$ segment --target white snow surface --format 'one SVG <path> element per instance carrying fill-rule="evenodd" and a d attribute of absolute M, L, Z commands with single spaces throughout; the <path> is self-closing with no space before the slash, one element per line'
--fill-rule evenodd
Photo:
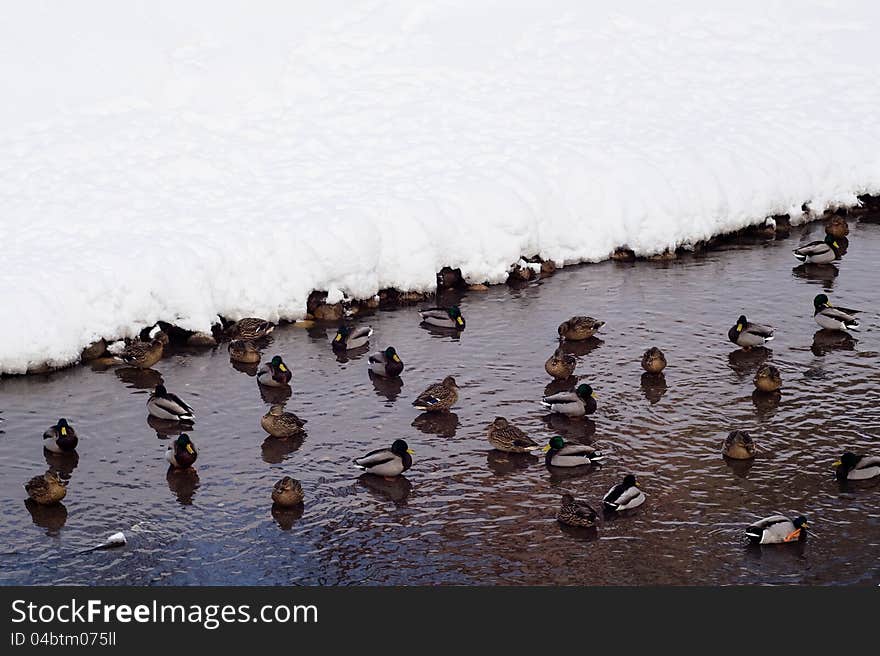
<path fill-rule="evenodd" d="M 40 363 L 67 365 L 94 339 L 127 336 L 160 318 L 192 330 L 207 330 L 219 317 L 261 316 L 273 320 L 302 318 L 310 291 L 327 289 L 333 298 L 368 298 L 382 288 L 430 291 L 442 266 L 460 267 L 469 282 L 504 281 L 511 264 L 533 254 L 562 263 L 603 260 L 619 245 L 647 255 L 763 221 L 769 215 L 791 212 L 797 221 L 804 201 L 814 210 L 857 203 L 855 194 L 880 192 L 880 6 L 873 2 L 785 1 L 706 2 L 461 0 L 274 2 L 4 2 L 0 14 L 0 372 L 20 373 Z"/>

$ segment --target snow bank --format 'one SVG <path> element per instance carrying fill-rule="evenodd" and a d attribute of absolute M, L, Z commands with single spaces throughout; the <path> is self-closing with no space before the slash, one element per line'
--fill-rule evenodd
<path fill-rule="evenodd" d="M 5 4 L 0 11 L 0 73 L 5 99 L 0 105 L 0 372 L 21 372 L 38 363 L 65 364 L 97 336 L 121 337 L 161 318 L 191 329 L 207 329 L 219 316 L 259 315 L 272 319 L 302 317 L 311 289 L 366 298 L 381 288 L 428 290 L 441 266 L 459 267 L 471 281 L 501 281 L 519 256 L 536 254 L 560 262 L 601 260 L 620 244 L 644 255 L 760 221 L 768 215 L 855 201 L 855 194 L 880 191 L 879 7 L 869 2 L 736 2 L 725 10 L 697 0 L 657 3 L 464 1 L 119 3 L 103 2 Z"/>

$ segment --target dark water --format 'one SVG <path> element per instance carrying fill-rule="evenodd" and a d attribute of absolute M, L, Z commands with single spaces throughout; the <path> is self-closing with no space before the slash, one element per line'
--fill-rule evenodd
<path fill-rule="evenodd" d="M 732 245 L 702 257 L 686 257 L 670 263 L 604 264 L 569 268 L 536 285 L 466 293 L 459 298 L 469 326 L 459 340 L 421 330 L 415 308 L 382 311 L 367 319 L 375 330 L 372 347 L 394 344 L 406 363 L 402 387 L 374 385 L 367 373 L 365 353 L 340 363 L 327 345 L 333 329 L 279 328 L 265 355 L 282 354 L 295 371 L 290 409 L 308 420 L 308 437 L 291 443 L 267 440 L 259 421 L 266 408 L 254 377 L 231 367 L 225 349 L 175 354 L 156 365 L 167 386 L 195 405 L 198 421 L 192 435 L 200 450 L 195 475 L 169 476 L 163 455 L 167 443 L 145 422 L 146 385 L 156 384 L 155 375 L 80 367 L 44 376 L 0 380 L 0 582 L 114 584 L 579 584 L 880 583 L 880 483 L 867 482 L 842 491 L 828 466 L 845 447 L 878 453 L 880 365 L 879 277 L 880 224 L 852 222 L 849 251 L 837 268 L 797 271 L 790 250 L 799 242 L 822 237 L 819 223 L 785 240 Z M 549 382 L 542 365 L 555 346 L 557 323 L 578 312 L 607 320 L 600 341 L 585 349 L 576 372 L 598 391 L 599 409 L 589 422 L 547 424 L 539 400 Z M 496 415 L 505 416 L 542 442 L 555 433 L 594 444 L 610 454 L 603 467 L 551 474 L 539 459 L 491 452 L 484 429 Z M 53 463 L 71 475 L 64 511 L 34 513 L 25 508 L 23 482 L 46 469 L 40 434 L 61 415 L 70 419 L 81 436 L 78 461 Z M 630 516 L 605 521 L 592 536 L 561 528 L 554 519 L 561 493 L 567 490 L 594 503 L 627 472 L 637 473 L 649 500 Z M 752 376 L 762 357 L 744 355 L 725 339 L 740 312 L 779 329 L 768 358 L 782 371 L 785 386 L 779 403 L 753 398 Z M 814 531 L 805 544 L 749 549 L 741 541 L 745 525 L 775 511 L 807 514 Z M 400 436 L 416 451 L 414 467 L 398 483 L 360 479 L 350 460 Z M 859 334 L 815 343 L 811 299 L 823 289 L 842 305 L 867 309 Z M 463 389 L 455 412 L 443 418 L 422 417 L 409 403 L 424 387 L 452 373 Z M 752 465 L 729 466 L 718 452 L 723 438 L 733 428 L 749 429 L 761 451 Z M 304 511 L 272 516 L 271 485 L 286 473 L 301 480 L 307 496 Z M 640 354 L 654 344 L 667 354 L 666 389 L 641 384 Z M 129 545 L 119 550 L 75 555 L 118 529 L 127 532 Z"/>

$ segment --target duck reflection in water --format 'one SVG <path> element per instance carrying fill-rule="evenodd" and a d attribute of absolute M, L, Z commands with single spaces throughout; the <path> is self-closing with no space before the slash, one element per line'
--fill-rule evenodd
<path fill-rule="evenodd" d="M 567 340 L 561 343 L 560 348 L 566 353 L 580 357 L 585 356 L 599 348 L 605 343 L 603 339 L 593 336 L 583 340 Z"/>
<path fill-rule="evenodd" d="M 395 401 L 402 392 L 403 382 L 399 376 L 389 377 L 376 375 L 371 371 L 367 372 L 377 395 L 385 398 L 391 402 Z"/>
<path fill-rule="evenodd" d="M 51 505 L 42 505 L 29 498 L 24 503 L 26 508 L 30 514 L 35 525 L 46 530 L 47 536 L 57 536 L 65 525 L 68 515 L 68 511 L 63 503 L 58 503 Z"/>
<path fill-rule="evenodd" d="M 164 383 L 162 376 L 158 371 L 151 369 L 143 369 L 135 367 L 122 367 L 115 370 L 116 376 L 124 383 L 132 388 L 153 390 L 157 386 Z"/>
<path fill-rule="evenodd" d="M 748 350 L 740 349 L 735 350 L 729 353 L 728 358 L 730 369 L 734 371 L 741 380 L 753 376 L 759 367 L 772 356 L 773 351 L 765 347 L 759 346 Z"/>
<path fill-rule="evenodd" d="M 169 467 L 166 475 L 166 479 L 169 488 L 175 495 L 179 503 L 183 505 L 191 505 L 196 491 L 199 487 L 200 481 L 197 471 L 192 467 L 188 467 L 184 469 Z"/>
<path fill-rule="evenodd" d="M 501 476 L 524 470 L 534 466 L 537 461 L 537 456 L 541 452 L 535 453 L 511 453 L 499 451 L 495 449 L 490 449 L 487 455 L 487 464 L 490 470 L 496 475 Z"/>
<path fill-rule="evenodd" d="M 641 375 L 641 389 L 645 398 L 653 405 L 659 402 L 668 389 L 665 377 L 662 372 L 654 374 L 646 372 Z"/>
<path fill-rule="evenodd" d="M 247 363 L 231 360 L 230 363 L 234 369 L 245 374 L 250 377 L 255 377 L 260 366 L 260 362 Z"/>
<path fill-rule="evenodd" d="M 571 376 L 564 379 L 558 379 L 553 381 L 546 386 L 544 392 L 544 396 L 550 396 L 562 392 L 574 391 L 573 390 L 578 381 L 577 377 Z"/>
<path fill-rule="evenodd" d="M 262 460 L 269 464 L 279 464 L 283 462 L 303 445 L 305 437 L 304 435 L 290 438 L 277 438 L 270 436 L 265 439 L 261 445 L 261 452 Z"/>
<path fill-rule="evenodd" d="M 47 449 L 43 449 L 44 458 L 48 466 L 49 470 L 59 476 L 63 481 L 69 481 L 73 472 L 77 467 L 79 463 L 79 454 L 75 451 L 58 453 L 52 452 Z"/>
<path fill-rule="evenodd" d="M 833 264 L 802 264 L 792 269 L 792 275 L 797 278 L 806 280 L 820 284 L 830 291 L 833 287 L 835 279 L 839 274 L 839 269 Z"/>
<path fill-rule="evenodd" d="M 273 519 L 283 531 L 290 531 L 294 525 L 304 514 L 304 505 L 303 503 L 290 507 L 285 507 L 273 504 L 271 508 L 271 515 Z"/>
<path fill-rule="evenodd" d="M 762 419 L 771 417 L 776 411 L 782 399 L 782 392 L 778 390 L 773 392 L 764 392 L 759 390 L 755 390 L 752 394 L 752 401 L 758 415 Z"/>
<path fill-rule="evenodd" d="M 590 439 L 596 432 L 596 423 L 588 417 L 571 418 L 557 414 L 551 414 L 542 416 L 542 421 L 549 427 L 554 434 L 560 435 L 567 441 L 579 442 L 584 444 L 588 444 Z"/>
<path fill-rule="evenodd" d="M 458 415 L 453 412 L 423 412 L 414 419 L 411 425 L 426 434 L 430 434 L 437 435 L 441 437 L 454 437 L 460 424 Z"/>
<path fill-rule="evenodd" d="M 262 400 L 266 403 L 272 405 L 282 405 L 288 401 L 292 395 L 292 389 L 290 385 L 286 385 L 277 387 L 273 387 L 265 385 L 258 384 L 258 386 Z"/>
<path fill-rule="evenodd" d="M 857 341 L 850 333 L 844 331 L 821 329 L 814 333 L 811 348 L 812 353 L 817 356 L 821 357 L 832 351 L 854 351 Z"/>
<path fill-rule="evenodd" d="M 364 473 L 358 477 L 357 482 L 366 488 L 377 497 L 389 500 L 395 503 L 395 505 L 405 505 L 406 501 L 410 494 L 412 488 L 412 484 L 405 476 L 401 475 L 391 478 L 387 478 L 368 473 Z"/>
<path fill-rule="evenodd" d="M 192 429 L 192 424 L 157 418 L 148 414 L 146 421 L 150 428 L 156 431 L 157 438 L 161 440 L 167 439 L 178 436 L 182 432 Z"/>

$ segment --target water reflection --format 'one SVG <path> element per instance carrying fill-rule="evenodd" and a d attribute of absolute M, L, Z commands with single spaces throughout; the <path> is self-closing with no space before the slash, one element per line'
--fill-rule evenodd
<path fill-rule="evenodd" d="M 755 347 L 748 350 L 742 349 L 737 349 L 729 353 L 728 358 L 728 365 L 737 375 L 742 380 L 752 377 L 759 367 L 771 358 L 773 351 L 765 347 Z"/>
<path fill-rule="evenodd" d="M 232 368 L 251 377 L 255 377 L 258 371 L 260 364 L 259 362 L 251 363 L 244 363 L 232 360 L 230 361 Z"/>
<path fill-rule="evenodd" d="M 562 342 L 561 347 L 564 352 L 580 357 L 585 356 L 601 347 L 605 342 L 596 335 L 585 340 L 575 341 L 568 341 Z"/>
<path fill-rule="evenodd" d="M 659 402 L 668 389 L 665 377 L 663 373 L 653 374 L 645 372 L 641 377 L 641 389 L 644 396 L 652 405 Z"/>
<path fill-rule="evenodd" d="M 560 435 L 567 441 L 574 441 L 586 444 L 590 443 L 590 439 L 596 432 L 596 423 L 592 420 L 586 417 L 576 418 L 570 418 L 556 413 L 543 415 L 542 419 L 549 429 L 555 435 Z M 532 438 L 540 442 L 536 437 Z"/>
<path fill-rule="evenodd" d="M 487 452 L 487 464 L 489 468 L 495 475 L 502 476 L 521 471 L 535 466 L 538 461 L 537 457 L 531 453 L 508 453 L 492 449 Z"/>
<path fill-rule="evenodd" d="M 449 339 L 453 341 L 459 341 L 461 338 L 462 332 L 454 328 L 445 328 L 422 322 L 418 326 L 430 334 L 432 338 Z"/>
<path fill-rule="evenodd" d="M 838 268 L 833 264 L 802 264 L 791 269 L 794 277 L 821 284 L 829 291 L 832 289 L 835 279 L 840 273 Z"/>
<path fill-rule="evenodd" d="M 273 504 L 270 511 L 273 519 L 282 531 L 290 531 L 298 520 L 304 515 L 304 504 L 302 503 L 291 507 L 283 507 Z"/>
<path fill-rule="evenodd" d="M 561 392 L 574 390 L 573 389 L 579 380 L 575 376 L 571 376 L 565 379 L 558 379 L 554 380 L 545 387 L 544 392 L 544 396 L 549 396 Z"/>
<path fill-rule="evenodd" d="M 730 458 L 726 456 L 722 456 L 725 463 L 735 476 L 741 478 L 748 478 L 748 474 L 755 462 L 756 458 L 742 459 Z"/>
<path fill-rule="evenodd" d="M 346 363 L 360 359 L 371 351 L 370 343 L 355 349 L 332 349 L 338 363 Z"/>
<path fill-rule="evenodd" d="M 146 421 L 149 427 L 155 431 L 158 439 L 163 440 L 175 437 L 188 430 L 192 430 L 193 424 L 188 422 L 184 423 L 158 418 L 148 414 Z"/>
<path fill-rule="evenodd" d="M 68 511 L 65 505 L 61 503 L 47 506 L 39 504 L 28 497 L 24 503 L 27 510 L 31 517 L 33 524 L 42 528 L 46 529 L 46 534 L 50 536 L 57 536 L 65 525 L 68 515 Z"/>
<path fill-rule="evenodd" d="M 288 385 L 277 387 L 262 385 L 258 383 L 257 385 L 259 389 L 261 398 L 264 402 L 271 405 L 282 404 L 286 403 L 292 397 L 292 389 L 290 385 Z"/>
<path fill-rule="evenodd" d="M 854 351 L 857 341 L 851 334 L 845 331 L 839 331 L 822 329 L 814 332 L 811 348 L 812 353 L 817 356 L 821 357 L 833 351 Z"/>
<path fill-rule="evenodd" d="M 412 490 L 412 483 L 403 475 L 389 479 L 364 472 L 357 480 L 358 484 L 365 487 L 375 496 L 381 499 L 386 499 L 395 503 L 395 505 L 404 505 Z"/>
<path fill-rule="evenodd" d="M 752 402 L 759 418 L 766 419 L 772 416 L 778 408 L 782 398 L 782 392 L 778 390 L 773 392 L 763 392 L 759 390 L 754 390 L 752 394 Z"/>
<path fill-rule="evenodd" d="M 304 444 L 305 437 L 301 436 L 290 438 L 277 438 L 270 436 L 265 439 L 261 445 L 261 456 L 263 461 L 269 464 L 280 464 L 286 460 Z"/>
<path fill-rule="evenodd" d="M 453 412 L 423 412 L 414 419 L 411 425 L 426 434 L 431 434 L 443 437 L 454 437 L 460 424 L 458 415 Z"/>
<path fill-rule="evenodd" d="M 162 375 L 158 371 L 151 369 L 143 369 L 135 367 L 122 367 L 115 370 L 116 376 L 124 383 L 132 388 L 139 389 L 152 390 L 158 385 L 163 383 Z"/>
<path fill-rule="evenodd" d="M 77 467 L 79 463 L 79 455 L 76 451 L 60 453 L 55 453 L 43 448 L 43 454 L 49 470 L 58 475 L 62 480 L 69 481 L 73 472 Z"/>
<path fill-rule="evenodd" d="M 380 376 L 368 370 L 368 374 L 377 395 L 385 398 L 391 402 L 395 401 L 402 392 L 403 382 L 399 376 L 391 377 Z"/>
<path fill-rule="evenodd" d="M 191 505 L 197 489 L 198 489 L 200 482 L 199 476 L 195 468 L 191 467 L 184 469 L 169 467 L 165 477 L 169 488 L 175 495 L 179 503 L 183 505 Z"/>
<path fill-rule="evenodd" d="M 581 542 L 588 542 L 598 540 L 598 526 L 584 527 L 577 527 L 557 522 L 560 531 L 569 537 Z"/>

